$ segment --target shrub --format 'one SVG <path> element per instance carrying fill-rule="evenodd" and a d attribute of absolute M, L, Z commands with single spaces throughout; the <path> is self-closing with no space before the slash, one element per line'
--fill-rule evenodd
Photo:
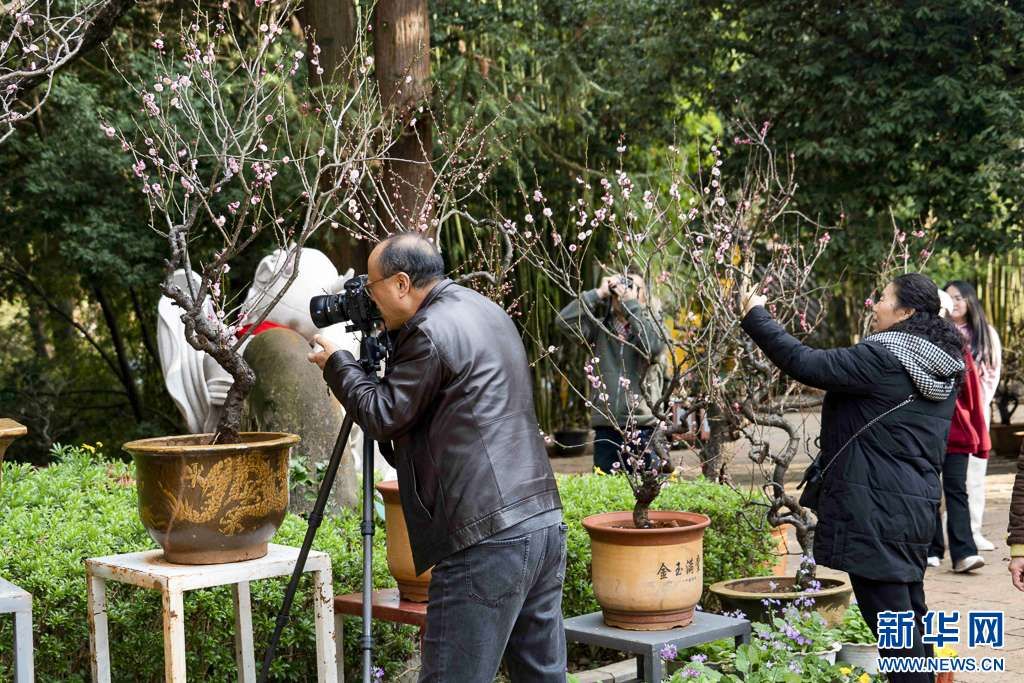
<path fill-rule="evenodd" d="M 37 677 L 39 681 L 84 682 L 90 679 L 84 558 L 155 548 L 139 521 L 131 465 L 105 460 L 91 446 L 54 448 L 55 465 L 42 469 L 7 462 L 0 491 L 0 574 L 33 594 Z M 728 488 L 705 481 L 672 483 L 659 497 L 657 508 L 702 512 L 713 519 L 705 535 L 705 584 L 729 577 L 755 574 L 770 558 L 771 540 L 767 529 L 757 528 L 761 515 L 744 496 Z M 590 584 L 590 542 L 580 520 L 591 513 L 632 509 L 632 496 L 624 477 L 584 475 L 558 478 L 569 528 L 567 570 L 563 609 L 567 617 L 598 610 Z M 162 681 L 163 675 L 161 607 L 158 593 L 110 582 L 108 586 L 112 665 L 116 676 L 130 676 L 133 681 Z M 233 644 L 234 618 L 229 587 L 185 593 L 187 667 L 194 680 L 228 681 L 236 678 Z M 315 681 L 315 646 L 309 577 L 300 584 L 289 627 L 285 630 L 272 673 L 274 681 Z M 347 512 L 325 519 L 313 547 L 331 554 L 336 594 L 360 590 L 362 566 L 358 513 Z M 414 652 L 416 629 L 375 621 L 376 659 L 390 681 Z M 253 582 L 252 591 L 254 636 L 258 655 L 267 642 L 287 579 Z M 375 537 L 374 580 L 376 588 L 394 586 L 386 566 L 382 520 Z M 273 542 L 299 546 L 306 528 L 305 520 L 289 514 Z M 351 621 L 345 631 L 346 670 L 355 674 L 360 660 L 358 621 Z M 11 674 L 10 648 L 0 650 L 0 681 Z M 10 619 L 0 621 L 0 642 L 12 642 Z"/>
<path fill-rule="evenodd" d="M 102 461 L 90 448 L 55 448 L 56 464 L 44 469 L 5 464 L 0 499 L 0 574 L 33 594 L 37 681 L 86 682 L 90 677 L 84 558 L 155 548 L 138 519 L 136 492 L 128 464 Z M 157 592 L 108 582 L 111 657 L 115 680 L 163 681 L 163 654 L 160 598 Z M 228 681 L 237 679 L 233 645 L 234 619 L 230 587 L 188 592 L 185 596 L 187 659 L 190 680 Z M 289 627 L 285 629 L 271 675 L 274 681 L 316 681 L 311 580 L 306 576 L 298 589 Z M 362 577 L 361 540 L 358 514 L 349 513 L 325 519 L 313 547 L 331 554 L 335 594 L 359 591 Z M 416 629 L 375 621 L 376 659 L 392 678 L 413 652 Z M 258 660 L 269 637 L 287 579 L 252 582 L 254 634 Z M 374 579 L 376 588 L 394 585 L 386 566 L 382 523 L 375 538 Z M 300 546 L 306 527 L 304 520 L 289 514 L 273 542 Z M 353 672 L 358 665 L 358 622 L 350 622 L 345 631 L 346 666 Z M 10 648 L 0 649 L 0 681 L 11 676 Z M 11 642 L 11 620 L 5 619 L 0 627 L 0 642 Z"/>

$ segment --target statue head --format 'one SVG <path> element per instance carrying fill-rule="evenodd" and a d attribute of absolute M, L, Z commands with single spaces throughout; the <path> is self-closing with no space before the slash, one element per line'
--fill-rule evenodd
<path fill-rule="evenodd" d="M 344 282 L 354 274 L 351 270 L 340 278 L 337 270 L 325 254 L 317 249 L 302 248 L 298 260 L 298 274 L 295 280 L 268 314 L 266 320 L 293 329 L 309 340 L 319 332 L 309 315 L 309 302 L 313 296 L 341 291 Z M 295 250 L 279 249 L 261 260 L 257 268 L 253 282 L 247 294 L 245 305 L 249 320 L 255 319 L 271 304 L 293 274 L 295 267 Z"/>

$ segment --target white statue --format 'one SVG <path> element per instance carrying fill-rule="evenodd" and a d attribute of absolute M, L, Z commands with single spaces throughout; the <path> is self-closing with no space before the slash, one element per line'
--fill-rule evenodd
<path fill-rule="evenodd" d="M 161 296 L 158 306 L 158 323 L 157 338 L 158 350 L 168 392 L 184 417 L 191 433 L 207 433 L 215 431 L 227 393 L 234 379 L 210 356 L 193 348 L 185 339 L 185 326 L 181 319 L 181 310 L 168 296 Z M 184 270 L 178 269 L 173 274 L 173 283 L 183 290 L 188 288 Z M 208 297 L 204 302 L 204 310 L 209 316 L 214 314 L 212 303 Z M 198 286 L 199 276 L 193 272 L 193 281 Z"/>
<path fill-rule="evenodd" d="M 226 395 L 234 380 L 212 357 L 191 347 L 185 339 L 180 309 L 165 295 L 159 302 L 158 347 L 168 392 L 185 418 L 192 433 L 206 433 L 215 431 Z M 320 329 L 315 326 L 309 313 L 309 303 L 312 296 L 342 292 L 345 281 L 354 276 L 351 269 L 341 277 L 327 256 L 318 250 L 303 247 L 299 261 L 299 275 L 266 317 L 265 321 L 292 329 L 310 341 L 316 333 L 323 335 L 338 347 L 359 355 L 358 335 L 346 331 L 343 323 Z M 248 320 L 257 320 L 282 289 L 292 273 L 294 262 L 285 249 L 277 249 L 259 263 L 244 305 Z M 356 426 L 347 445 L 357 470 L 361 472 L 362 450 L 361 432 Z M 380 456 L 375 461 L 376 470 L 386 479 L 396 478 L 396 473 Z M 185 287 L 184 271 L 175 271 L 175 282 L 180 286 Z M 311 387 L 310 390 L 321 391 L 324 387 Z"/>

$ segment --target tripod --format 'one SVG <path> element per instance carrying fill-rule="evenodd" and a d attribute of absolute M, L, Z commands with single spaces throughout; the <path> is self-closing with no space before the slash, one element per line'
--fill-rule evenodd
<path fill-rule="evenodd" d="M 299 554 L 296 565 L 286 590 L 282 606 L 277 616 L 275 627 L 265 653 L 258 683 L 267 683 L 271 664 L 282 632 L 289 619 L 289 614 L 303 569 L 317 531 L 322 521 L 324 512 L 346 444 L 349 438 L 353 424 L 353 416 L 349 411 L 345 417 L 317 495 L 313 509 L 308 518 L 308 526 Z M 373 514 L 374 442 L 364 434 L 363 447 L 363 500 L 361 531 L 363 542 L 362 618 L 363 625 L 361 641 L 363 683 L 369 683 L 372 679 L 372 657 L 373 641 L 371 631 L 372 607 L 372 545 L 374 533 Z M 375 336 L 364 330 L 360 345 L 360 365 L 368 375 L 376 374 L 386 354 L 386 346 Z"/>

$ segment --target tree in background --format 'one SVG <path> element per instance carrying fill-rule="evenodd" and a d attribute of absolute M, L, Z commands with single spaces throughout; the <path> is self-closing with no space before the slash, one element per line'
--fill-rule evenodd
<path fill-rule="evenodd" d="M 917 0 L 910 2 L 695 2 L 713 9 L 696 35 L 716 57 L 722 77 L 714 82 L 713 105 L 726 113 L 771 121 L 774 141 L 794 154 L 798 165 L 799 207 L 827 222 L 842 219 L 845 228 L 834 235 L 842 257 L 835 267 L 852 271 L 847 282 L 859 282 L 885 254 L 890 230 L 890 209 L 900 223 L 934 223 L 940 248 L 992 254 L 1020 242 L 1024 204 L 1022 125 L 1024 121 L 1024 9 L 1019 4 L 987 0 Z M 852 334 L 856 330 L 858 292 L 843 289 L 847 326 Z"/>

